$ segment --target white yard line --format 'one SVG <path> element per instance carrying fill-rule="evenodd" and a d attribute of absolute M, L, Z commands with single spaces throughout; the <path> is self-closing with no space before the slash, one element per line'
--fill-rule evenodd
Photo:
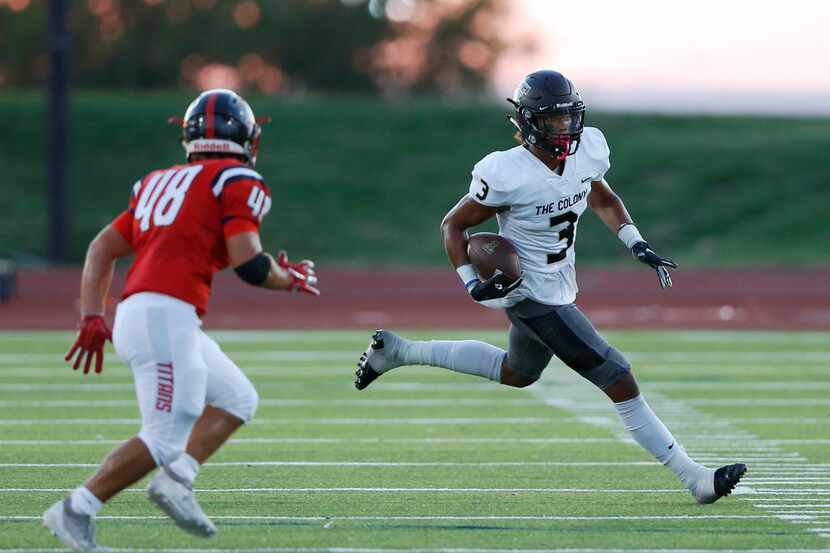
<path fill-rule="evenodd" d="M 748 475 L 747 478 L 747 483 L 755 485 L 770 485 L 774 484 L 787 485 L 797 485 L 820 484 L 830 484 L 830 479 L 826 478 L 795 477 L 787 478 L 761 478 Z"/>
<path fill-rule="evenodd" d="M 802 445 L 830 445 L 830 438 L 819 438 L 811 439 L 807 438 L 779 439 L 763 439 L 759 438 L 754 444 L 758 445 L 773 446 Z M 686 441 L 689 443 L 699 443 L 713 445 L 723 443 L 723 445 L 730 445 L 723 442 L 731 442 L 731 439 L 720 438 L 716 436 L 712 436 L 701 440 L 693 437 Z"/>
<path fill-rule="evenodd" d="M 774 463 L 764 463 L 760 462 L 753 464 L 753 474 L 756 474 L 756 470 L 759 472 L 773 472 L 773 474 L 789 473 L 798 474 L 809 474 L 814 472 L 819 473 L 828 471 L 826 464 L 820 464 L 792 463 L 788 464 Z"/>
<path fill-rule="evenodd" d="M 823 518 L 830 517 L 830 511 L 826 510 L 810 510 L 800 509 L 795 511 L 791 510 L 773 509 L 769 512 L 780 515 L 785 515 L 796 514 L 800 516 L 815 515 L 821 515 L 813 518 Z"/>
<path fill-rule="evenodd" d="M 753 465 L 753 470 L 750 476 L 751 478 L 788 479 L 802 479 L 825 478 L 830 478 L 830 472 L 822 471 L 787 471 L 783 469 L 774 471 L 757 469 L 756 470 Z"/>
<path fill-rule="evenodd" d="M 91 381 L 93 377 L 88 377 L 91 382 L 69 383 L 0 383 L 0 391 L 38 392 L 43 391 L 71 392 L 133 391 L 134 387 L 132 382 L 108 383 L 96 383 Z M 497 390 L 499 385 L 495 383 L 481 382 L 416 382 L 396 381 L 383 384 L 386 391 L 460 391 L 466 393 L 485 390 L 490 391 Z M 760 382 L 719 382 L 716 386 L 720 389 L 728 389 L 775 392 L 779 390 L 802 391 L 813 391 L 830 390 L 830 382 L 824 381 L 807 383 L 782 381 L 764 381 Z M 642 384 L 644 390 L 693 390 L 710 391 L 712 383 L 689 381 L 656 381 Z M 261 388 L 273 387 L 273 383 L 258 382 L 256 385 Z M 344 383 L 344 388 L 348 388 L 348 383 Z"/>
<path fill-rule="evenodd" d="M 735 424 L 764 425 L 793 424 L 801 424 L 808 425 L 819 424 L 826 425 L 830 424 L 830 417 L 761 417 L 757 418 L 753 417 L 730 417 L 714 424 L 717 426 L 728 427 Z M 686 423 L 678 423 L 687 426 L 691 426 L 696 424 L 693 420 Z"/>
<path fill-rule="evenodd" d="M 785 346 L 789 344 L 830 344 L 830 332 L 814 331 L 718 330 L 672 330 L 668 332 L 657 331 L 648 333 L 669 342 L 704 343 L 714 342 L 739 346 L 750 343 L 765 343 L 772 342 Z M 351 342 L 356 341 L 363 345 L 369 340 L 371 333 L 360 330 L 316 330 L 312 333 L 301 330 L 206 330 L 208 335 L 221 342 L 260 343 L 306 343 L 318 346 L 322 340 L 329 342 Z M 14 331 L 0 331 L 0 341 L 14 342 L 24 340 L 40 340 L 44 337 L 71 340 L 75 338 L 75 331 Z M 428 330 L 429 335 L 449 333 L 457 335 L 471 335 L 470 331 L 460 332 L 455 329 Z M 503 331 L 473 331 L 476 337 L 503 336 Z M 616 337 L 619 333 L 609 330 L 609 334 Z M 418 330 L 417 334 L 426 334 Z"/>
<path fill-rule="evenodd" d="M 295 418 L 255 419 L 249 424 L 256 425 L 280 425 L 303 424 L 338 425 L 451 425 L 528 424 L 595 423 L 593 419 L 586 417 L 479 417 L 437 418 L 378 418 L 374 417 L 358 418 L 324 418 Z M 140 419 L 124 418 L 105 418 L 45 419 L 0 419 L 0 426 L 67 425 L 132 425 L 141 423 Z M 719 425 L 707 425 L 710 426 L 729 426 L 730 422 L 735 423 L 763 425 L 780 424 L 809 425 L 830 424 L 830 418 L 817 418 L 784 417 L 780 418 L 739 419 L 734 418 Z M 672 426 L 676 428 L 694 427 L 697 423 L 675 421 Z"/>
<path fill-rule="evenodd" d="M 571 548 L 553 549 L 508 549 L 486 548 L 366 548 L 344 547 L 264 547 L 247 549 L 227 549 L 213 548 L 197 549 L 175 548 L 154 549 L 142 548 L 109 548 L 105 549 L 114 553 L 829 553 L 828 549 L 618 549 L 614 548 L 604 549 Z M 15 549 L 0 549 L 0 553 L 54 553 L 70 551 L 62 548 L 19 548 Z M 350 519 L 328 519 L 324 517 L 298 517 L 283 520 L 320 522 L 328 524 L 333 521 Z M 134 517 L 138 519 L 162 519 L 166 517 Z M 121 517 L 120 520 L 134 520 L 129 517 Z M 118 520 L 117 517 L 109 517 Z M 104 519 L 108 517 L 97 517 Z"/>
<path fill-rule="evenodd" d="M 423 407 L 448 406 L 453 407 L 507 405 L 539 405 L 537 400 L 526 398 L 482 398 L 400 399 L 308 399 L 266 398 L 260 400 L 259 405 L 287 407 L 296 406 L 311 406 L 370 407 L 374 406 L 393 407 Z M 830 405 L 830 398 L 796 398 L 790 399 L 752 398 L 719 398 L 717 399 L 688 399 L 683 402 L 693 405 L 716 406 L 821 406 Z M 0 400 L 0 407 L 121 407 L 136 408 L 136 399 L 97 399 L 79 400 L 56 399 L 52 400 L 34 399 L 32 400 Z"/>
<path fill-rule="evenodd" d="M 477 406 L 538 405 L 538 401 L 528 398 L 454 398 L 432 399 L 287 399 L 263 398 L 259 402 L 259 406 L 300 407 L 312 406 L 353 407 L 402 407 L 429 408 L 439 406 L 459 407 L 470 406 Z M 105 407 L 138 409 L 136 399 L 108 399 L 70 400 L 61 399 L 51 400 L 39 400 L 0 400 L 0 407 L 34 407 L 38 408 L 61 407 Z"/>
<path fill-rule="evenodd" d="M 822 351 L 805 352 L 783 351 L 760 351 L 756 350 L 743 352 L 735 351 L 698 351 L 626 351 L 624 355 L 632 361 L 647 361 L 651 363 L 657 363 L 665 361 L 670 361 L 692 362 L 696 361 L 711 362 L 743 362 L 766 363 L 797 362 L 801 361 L 820 362 L 830 361 L 830 352 Z"/>
<path fill-rule="evenodd" d="M 796 467 L 806 465 L 808 459 L 800 458 L 785 457 L 779 458 L 768 458 L 770 457 L 757 458 L 750 455 L 746 455 L 739 452 L 733 452 L 715 455 L 695 455 L 695 459 L 702 464 L 713 463 L 720 463 L 725 458 L 740 457 L 741 461 L 745 463 L 775 463 L 781 466 Z"/>
<path fill-rule="evenodd" d="M 304 444 L 308 443 L 351 444 L 373 444 L 377 445 L 392 444 L 515 444 L 547 445 L 566 444 L 597 444 L 620 443 L 620 438 L 526 438 L 472 437 L 422 438 L 355 438 L 322 437 L 318 438 L 302 437 L 282 437 L 270 438 L 262 437 L 260 438 L 237 438 L 229 440 L 229 444 Z M 762 471 L 769 471 L 778 474 L 788 472 L 797 473 L 830 471 L 830 464 L 807 464 L 805 459 L 786 458 L 794 462 L 783 466 L 778 462 L 771 462 L 767 459 L 759 460 L 753 464 L 753 475 Z M 123 443 L 123 439 L 99 439 L 64 440 L 58 439 L 0 439 L 0 445 L 9 446 L 53 445 L 109 445 Z M 740 455 L 740 450 L 730 450 L 719 454 L 719 456 L 731 456 Z M 685 444 L 706 443 L 689 440 Z M 624 443 L 635 444 L 634 440 L 626 439 Z"/>
<path fill-rule="evenodd" d="M 322 379 L 335 378 L 344 374 L 344 369 L 340 366 L 334 365 L 327 367 L 301 367 L 279 364 L 271 367 L 253 366 L 245 364 L 243 368 L 246 375 L 255 377 L 298 378 L 318 377 Z M 46 379 L 58 377 L 73 377 L 74 372 L 63 363 L 58 364 L 46 363 L 41 363 L 36 366 L 28 367 L 22 367 L 18 365 L 0 365 L 0 378 L 13 377 L 31 379 Z M 104 370 L 110 380 L 116 377 L 125 381 L 132 381 L 132 374 L 126 366 L 119 364 L 110 364 L 108 360 Z"/>
<path fill-rule="evenodd" d="M 270 467 L 274 466 L 285 467 L 295 466 L 300 467 L 387 467 L 391 468 L 404 467 L 520 467 L 525 466 L 536 467 L 650 467 L 661 466 L 655 461 L 632 461 L 618 462 L 608 461 L 586 462 L 525 461 L 485 462 L 381 462 L 323 461 L 231 461 L 229 462 L 209 462 L 205 467 Z M 0 468 L 84 468 L 97 467 L 101 463 L 0 463 Z"/>
<path fill-rule="evenodd" d="M 370 516 L 305 516 L 251 515 L 220 515 L 210 516 L 213 520 L 292 521 L 416 521 L 422 520 L 467 521 L 590 521 L 615 520 L 660 520 L 721 520 L 725 519 L 744 520 L 780 518 L 776 515 L 762 514 L 739 515 L 599 515 L 595 516 L 583 515 L 488 515 L 410 515 Z M 110 516 L 96 516 L 96 520 L 168 520 L 169 517 L 158 515 Z M 0 520 L 41 520 L 43 516 L 25 515 L 14 515 L 10 516 L 0 516 Z"/>
<path fill-rule="evenodd" d="M 822 471 L 787 471 L 783 469 L 772 471 L 768 471 L 756 469 L 753 464 L 753 469 L 750 476 L 753 478 L 759 477 L 768 478 L 810 478 L 814 477 L 819 478 L 830 478 L 830 472 Z"/>
<path fill-rule="evenodd" d="M 823 477 L 798 476 L 782 477 L 765 477 L 767 476 L 758 477 L 747 473 L 747 481 L 751 481 L 754 485 L 760 486 L 775 485 L 795 485 L 814 484 L 821 485 L 830 484 L 830 480 Z"/>
<path fill-rule="evenodd" d="M 193 491 L 204 494 L 248 493 L 483 493 L 488 494 L 511 493 L 564 493 L 587 494 L 652 494 L 675 493 L 689 493 L 684 489 L 607 489 L 585 488 L 486 488 L 464 487 L 424 487 L 420 488 L 400 487 L 317 487 L 295 488 L 267 488 L 254 487 L 250 488 L 197 488 Z M 0 493 L 60 493 L 71 492 L 72 488 L 0 488 Z M 131 488 L 123 491 L 134 493 L 145 493 L 145 489 Z"/>
<path fill-rule="evenodd" d="M 741 499 L 749 501 L 760 501 L 763 503 L 779 503 L 794 502 L 801 503 L 830 502 L 830 496 L 827 498 L 784 498 L 778 497 L 772 498 L 766 498 L 762 500 L 758 500 L 750 497 L 742 497 Z"/>
<path fill-rule="evenodd" d="M 503 424 L 511 425 L 540 424 L 553 424 L 565 422 L 579 422 L 575 419 L 563 418 L 517 417 L 451 418 L 368 418 L 290 418 L 268 419 L 255 419 L 248 424 L 270 426 L 274 425 L 283 426 L 301 424 L 336 425 L 365 425 L 372 426 L 379 425 L 383 426 L 390 425 L 480 425 Z M 0 426 L 105 425 L 134 425 L 141 424 L 141 419 L 113 418 L 107 419 L 79 418 L 77 419 L 0 419 Z"/>
<path fill-rule="evenodd" d="M 62 384 L 16 384 L 2 383 L 0 386 L 0 391 L 13 392 L 38 392 L 43 391 L 66 392 L 91 392 L 96 393 L 112 391 L 130 391 L 134 390 L 134 385 L 125 383 L 114 383 L 110 384 L 96 383 Z"/>
<path fill-rule="evenodd" d="M 802 352 L 779 351 L 711 351 L 691 350 L 689 351 L 626 351 L 626 357 L 633 361 L 646 361 L 653 363 L 678 361 L 679 362 L 748 362 L 759 363 L 808 361 L 809 362 L 830 362 L 830 352 L 816 351 Z M 321 351 L 314 349 L 291 350 L 287 349 L 250 351 L 230 349 L 226 348 L 225 352 L 237 362 L 246 361 L 310 361 L 314 362 L 351 360 L 356 361 L 363 349 L 358 347 L 354 349 Z M 22 363 L 63 362 L 63 353 L 0 353 L 0 364 Z"/>
<path fill-rule="evenodd" d="M 539 445 L 562 444 L 619 443 L 618 439 L 612 438 L 488 438 L 484 437 L 432 438 L 347 438 L 325 437 L 318 438 L 300 437 L 284 437 L 282 438 L 233 438 L 227 443 L 232 444 L 304 444 L 308 443 L 351 444 L 432 444 L 532 444 Z M 22 446 L 41 445 L 107 445 L 123 443 L 124 439 L 50 440 L 0 439 L 0 445 L 18 445 Z"/>
<path fill-rule="evenodd" d="M 702 398 L 684 399 L 683 402 L 691 405 L 716 406 L 821 406 L 830 405 L 830 398 L 747 398 Z"/>
<path fill-rule="evenodd" d="M 822 508 L 830 508 L 830 503 L 806 503 L 802 501 L 798 503 L 788 504 L 760 503 L 756 504 L 757 507 L 763 508 L 780 510 L 783 509 L 799 509 Z"/>
<path fill-rule="evenodd" d="M 764 496 L 768 495 L 773 496 L 790 496 L 797 495 L 802 496 L 817 495 L 830 497 L 830 489 L 809 489 L 805 490 L 762 488 L 753 488 L 750 493 L 755 496 Z M 766 498 L 756 498 L 760 501 L 764 502 L 770 500 Z"/>
<path fill-rule="evenodd" d="M 379 461 L 368 462 L 358 461 L 323 461 L 301 460 L 287 461 L 277 460 L 275 461 L 243 461 L 209 462 L 206 467 L 240 466 L 245 467 L 270 467 L 274 466 L 325 467 L 432 467 L 498 467 L 502 466 L 519 467 L 525 466 L 532 467 L 646 467 L 652 469 L 661 465 L 655 461 L 494 461 L 472 462 L 438 461 L 434 462 L 400 461 L 393 462 Z M 809 476 L 785 477 L 778 476 L 772 477 L 758 476 L 758 472 L 754 471 L 747 477 L 746 482 L 759 485 L 780 484 L 806 485 L 811 484 L 830 484 L 830 478 Z M 0 468 L 82 468 L 97 467 L 100 463 L 0 463 Z M 92 443 L 121 443 L 116 441 L 108 442 L 93 441 Z"/>
<path fill-rule="evenodd" d="M 664 390 L 697 390 L 710 391 L 714 388 L 721 389 L 761 390 L 772 391 L 784 390 L 803 391 L 825 390 L 830 389 L 830 381 L 804 382 L 780 381 L 766 381 L 744 382 L 737 381 L 716 383 L 695 381 L 654 381 L 642 383 L 642 387 L 646 389 Z"/>

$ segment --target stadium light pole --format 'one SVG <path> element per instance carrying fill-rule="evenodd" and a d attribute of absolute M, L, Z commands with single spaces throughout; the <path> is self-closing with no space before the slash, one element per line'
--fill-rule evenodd
<path fill-rule="evenodd" d="M 70 236 L 69 159 L 68 151 L 69 131 L 69 79 L 70 37 L 66 23 L 69 0 L 50 0 L 49 9 L 49 31 L 50 73 L 48 87 L 48 123 L 49 129 L 48 184 L 49 238 L 48 252 L 51 262 L 67 261 L 69 257 Z"/>

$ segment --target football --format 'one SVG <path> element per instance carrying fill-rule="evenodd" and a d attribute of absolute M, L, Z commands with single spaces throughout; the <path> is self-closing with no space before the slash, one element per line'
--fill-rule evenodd
<path fill-rule="evenodd" d="M 521 274 L 521 270 L 519 258 L 515 248 L 509 240 L 495 233 L 487 232 L 480 232 L 469 237 L 467 252 L 470 261 L 482 279 L 489 279 L 497 269 L 503 273 L 512 280 L 518 279 Z"/>

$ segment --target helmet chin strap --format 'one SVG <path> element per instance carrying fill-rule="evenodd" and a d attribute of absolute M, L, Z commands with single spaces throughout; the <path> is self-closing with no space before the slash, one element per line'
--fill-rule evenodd
<path fill-rule="evenodd" d="M 563 161 L 568 157 L 573 139 L 568 135 L 556 135 L 550 140 L 537 140 L 535 144 L 559 161 Z"/>

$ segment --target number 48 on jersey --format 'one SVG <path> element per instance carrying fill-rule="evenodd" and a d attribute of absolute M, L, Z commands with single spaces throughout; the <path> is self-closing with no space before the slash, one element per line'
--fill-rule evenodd
<path fill-rule="evenodd" d="M 197 176 L 202 170 L 204 166 L 196 164 L 181 168 L 176 168 L 155 174 L 143 189 L 137 203 L 134 214 L 135 219 L 139 222 L 139 228 L 141 232 L 148 231 L 152 225 L 158 227 L 172 225 L 180 211 L 187 193 Z M 253 186 L 246 204 L 251 208 L 252 215 L 260 220 L 267 214 L 271 206 L 271 199 L 261 187 Z M 136 191 L 140 190 L 141 182 L 135 184 Z"/>

